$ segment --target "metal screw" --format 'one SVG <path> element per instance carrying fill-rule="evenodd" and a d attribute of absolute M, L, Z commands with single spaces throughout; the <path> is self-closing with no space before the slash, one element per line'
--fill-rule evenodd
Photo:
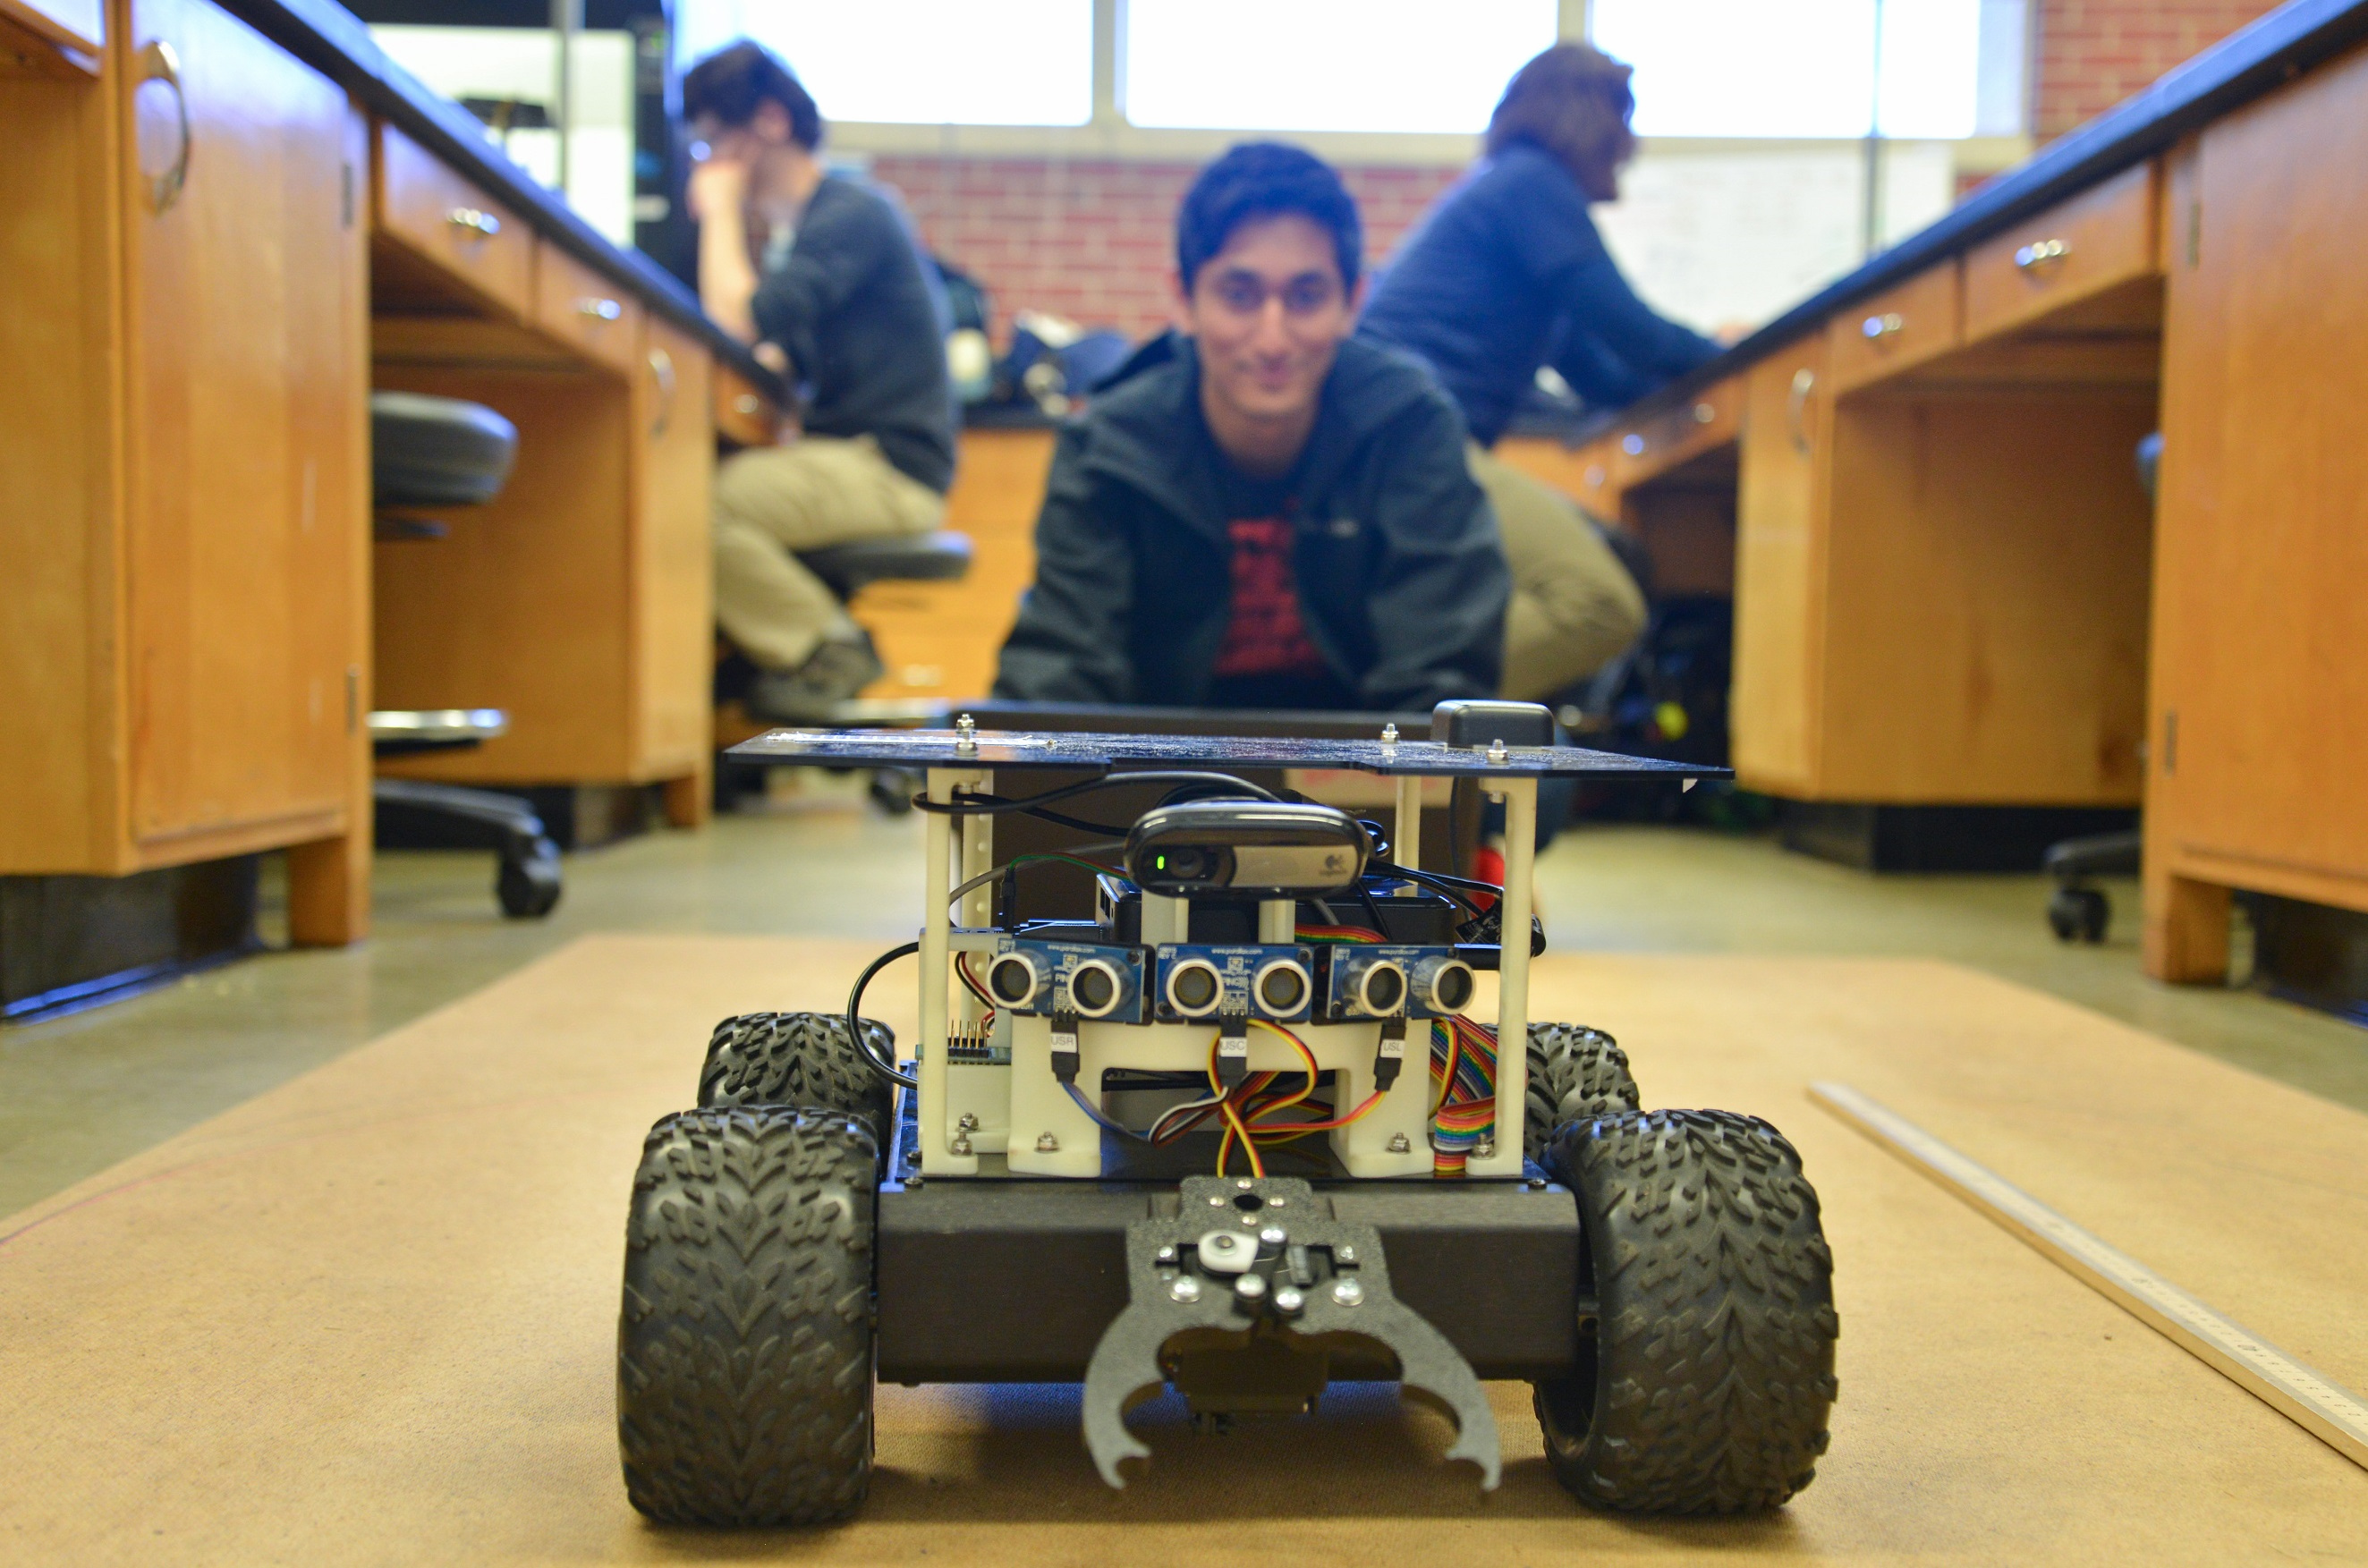
<path fill-rule="evenodd" d="M 973 1152 L 973 1143 L 966 1134 L 958 1134 L 950 1143 L 950 1152 L 956 1155 L 970 1155 Z"/>
<path fill-rule="evenodd" d="M 1389 722 L 1384 725 L 1380 737 L 1382 744 L 1385 745 L 1394 745 L 1399 741 L 1399 731 L 1394 722 Z"/>
<path fill-rule="evenodd" d="M 1411 1144 L 1407 1135 L 1403 1132 L 1393 1134 L 1387 1145 L 1387 1152 L 1394 1153 L 1405 1153 L 1410 1152 Z"/>
<path fill-rule="evenodd" d="M 1491 742 L 1486 754 L 1487 761 L 1492 764 L 1501 765 L 1508 760 L 1508 751 L 1502 739 L 1496 739 Z"/>
<path fill-rule="evenodd" d="M 1056 1134 L 1049 1131 L 1041 1133 L 1036 1142 L 1036 1152 L 1051 1153 L 1059 1151 L 1060 1143 Z"/>
<path fill-rule="evenodd" d="M 1530 1177 L 1527 1185 L 1533 1190 L 1543 1190 L 1548 1185 L 1546 1179 L 1542 1177 Z"/>
<path fill-rule="evenodd" d="M 1236 1295 L 1244 1300 L 1254 1301 L 1267 1293 L 1267 1284 L 1264 1278 L 1253 1272 L 1246 1272 L 1235 1278 L 1235 1289 Z"/>
<path fill-rule="evenodd" d="M 1259 1241 L 1265 1244 L 1279 1247 L 1284 1244 L 1288 1239 L 1286 1231 L 1281 1226 L 1268 1226 L 1259 1232 Z"/>
<path fill-rule="evenodd" d="M 1494 1157 L 1497 1151 L 1493 1141 L 1483 1137 L 1475 1142 L 1470 1153 L 1473 1158 L 1486 1160 Z"/>
<path fill-rule="evenodd" d="M 1257 1216 L 1246 1213 L 1241 1216 L 1240 1221 L 1243 1225 L 1255 1227 L 1258 1223 Z"/>
<path fill-rule="evenodd" d="M 975 722 L 971 715 L 964 713 L 956 718 L 956 750 L 962 752 L 971 752 L 976 749 Z"/>
<path fill-rule="evenodd" d="M 1286 1200 L 1282 1196 L 1270 1196 L 1267 1200 L 1269 1208 L 1281 1208 L 1285 1206 Z"/>
<path fill-rule="evenodd" d="M 1223 1209 L 1225 1205 L 1226 1199 L 1222 1195 L 1212 1195 L 1208 1200 L 1211 1207 Z"/>
<path fill-rule="evenodd" d="M 1336 1282 L 1332 1290 L 1333 1300 L 1338 1304 L 1345 1307 L 1353 1307 L 1360 1304 L 1365 1296 L 1360 1284 L 1354 1278 L 1342 1278 Z"/>
<path fill-rule="evenodd" d="M 1334 1255 L 1337 1262 L 1345 1265 L 1354 1265 L 1357 1260 L 1355 1248 L 1351 1245 L 1343 1245 L 1335 1246 Z"/>
<path fill-rule="evenodd" d="M 980 1125 L 979 1118 L 973 1112 L 962 1112 L 958 1119 L 957 1128 L 962 1131 L 977 1131 Z"/>
<path fill-rule="evenodd" d="M 1278 1311 L 1287 1315 L 1296 1315 L 1304 1309 L 1304 1298 L 1301 1290 L 1292 1286 L 1284 1286 L 1276 1290 L 1273 1297 L 1273 1303 Z"/>
<path fill-rule="evenodd" d="M 1247 1177 L 1236 1178 L 1236 1188 L 1243 1190 L 1249 1190 L 1253 1186 L 1253 1180 Z"/>
<path fill-rule="evenodd" d="M 1164 1264 L 1176 1262 L 1178 1256 L 1178 1249 L 1172 1243 L 1159 1247 L 1156 1254 L 1156 1261 Z"/>
<path fill-rule="evenodd" d="M 1172 1299 L 1181 1302 L 1196 1301 L 1201 1294 L 1201 1286 L 1194 1277 L 1188 1275 L 1180 1275 L 1170 1284 L 1169 1290 Z"/>

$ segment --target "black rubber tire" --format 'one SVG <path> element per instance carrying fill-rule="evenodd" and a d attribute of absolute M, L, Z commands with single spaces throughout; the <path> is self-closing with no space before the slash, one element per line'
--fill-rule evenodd
<path fill-rule="evenodd" d="M 1610 1033 L 1584 1026 L 1536 1022 L 1528 1027 L 1528 1072 L 1524 1122 L 1524 1155 L 1540 1161 L 1559 1130 L 1575 1121 L 1640 1108 L 1639 1092 L 1625 1055 Z"/>
<path fill-rule="evenodd" d="M 1598 1301 L 1595 1333 L 1582 1335 L 1582 1366 L 1572 1378 L 1534 1385 L 1535 1403 L 1550 1462 L 1563 1486 L 1583 1501 L 1613 1510 L 1676 1514 L 1723 1514 L 1777 1507 L 1809 1483 L 1827 1445 L 1838 1320 L 1831 1301 L 1831 1256 L 1821 1231 L 1819 1202 L 1791 1145 L 1764 1120 L 1721 1111 L 1655 1110 L 1603 1117 L 1565 1128 L 1549 1152 L 1548 1167 L 1577 1194 L 1586 1244 L 1580 1293 Z"/>
<path fill-rule="evenodd" d="M 876 1073 L 850 1039 L 844 1017 L 835 1014 L 797 1012 L 741 1015 L 723 1019 L 714 1027 L 699 1082 L 696 1103 L 700 1108 L 791 1106 L 833 1109 L 861 1119 L 882 1149 L 890 1144 L 894 1086 Z M 868 1018 L 862 1021 L 882 1056 L 894 1059 L 894 1037 L 888 1026 Z"/>
<path fill-rule="evenodd" d="M 498 864 L 495 886 L 496 900 L 506 916 L 513 918 L 542 918 L 553 911 L 564 890 L 561 856 L 554 842 L 546 836 L 536 839 L 527 852 L 516 855 L 505 848 Z"/>
<path fill-rule="evenodd" d="M 864 1501 L 872 1465 L 873 1288 L 877 1147 L 862 1124 L 840 1113 L 775 1107 L 682 1112 L 662 1119 L 650 1132 L 635 1182 L 628 1228 L 618 1357 L 618 1422 L 628 1499 L 641 1512 L 662 1523 L 739 1526 L 815 1524 L 848 1517 Z"/>

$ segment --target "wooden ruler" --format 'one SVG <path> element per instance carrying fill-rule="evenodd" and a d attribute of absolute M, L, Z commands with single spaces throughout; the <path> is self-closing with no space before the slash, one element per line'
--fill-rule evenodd
<path fill-rule="evenodd" d="M 1809 1085 L 1810 1097 L 1883 1144 L 2156 1329 L 2252 1392 L 2356 1463 L 2368 1468 L 2368 1403 L 2236 1324 L 1996 1175 L 1847 1085 L 1818 1081 Z"/>

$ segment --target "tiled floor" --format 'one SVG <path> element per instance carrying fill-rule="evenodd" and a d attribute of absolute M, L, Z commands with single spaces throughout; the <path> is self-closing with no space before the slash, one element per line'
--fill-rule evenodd
<path fill-rule="evenodd" d="M 494 906 L 487 855 L 388 852 L 378 867 L 376 936 L 352 950 L 263 953 L 138 998 L 51 1022 L 0 1029 L 0 1215 L 7 1214 L 591 931 L 828 934 L 905 940 L 918 923 L 920 824 L 865 811 L 850 787 L 834 783 L 787 802 L 773 814 L 723 819 L 703 833 L 662 833 L 569 858 L 567 895 L 547 922 L 504 922 Z M 1914 955 L 1947 958 L 2065 998 L 2340 1102 L 2368 1110 L 2368 1031 L 2245 991 L 2160 987 L 2139 974 L 2135 944 L 2135 887 L 2117 885 L 2114 937 L 2100 949 L 2063 948 L 2044 929 L 2045 883 L 2039 877 L 1874 877 L 1786 854 L 1769 842 L 1680 830 L 1604 826 L 1566 833 L 1541 862 L 1539 893 L 1555 948 L 1669 951 Z"/>

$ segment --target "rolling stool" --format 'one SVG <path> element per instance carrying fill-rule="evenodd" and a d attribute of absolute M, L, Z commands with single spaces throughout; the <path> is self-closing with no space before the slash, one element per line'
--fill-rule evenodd
<path fill-rule="evenodd" d="M 881 581 L 953 582 L 965 578 L 973 561 L 973 542 L 967 535 L 952 529 L 926 534 L 861 540 L 797 553 L 796 559 L 818 577 L 844 607 L 866 585 Z M 884 768 L 872 771 L 867 789 L 872 801 L 892 816 L 910 812 L 912 797 L 925 787 L 925 776 L 914 770 Z M 858 710 L 848 712 L 841 722 L 862 724 L 870 716 Z M 732 769 L 716 770 L 720 790 Z"/>
<path fill-rule="evenodd" d="M 2105 892 L 2087 884 L 2087 879 L 2102 875 L 2137 875 L 2141 865 L 2141 834 L 2134 831 L 2093 835 L 2063 841 L 2049 847 L 2044 858 L 2044 870 L 2056 884 L 2045 910 L 2048 925 L 2059 942 L 2101 943 L 2111 922 L 2111 903 Z M 2141 438 L 2135 454 L 2138 478 L 2150 501 L 2156 497 L 2162 438 L 2158 431 Z"/>
<path fill-rule="evenodd" d="M 491 409 L 459 400 L 380 391 L 371 396 L 374 507 L 408 509 L 484 504 L 499 494 L 509 474 L 516 452 L 516 427 Z M 481 790 L 407 779 L 375 778 L 373 801 L 381 816 L 465 824 L 498 851 L 495 893 L 504 915 L 520 918 L 544 917 L 556 904 L 564 889 L 559 853 L 536 812 L 518 797 Z M 368 717 L 374 756 L 382 757 L 473 748 L 507 731 L 507 717 L 500 710 L 375 710 Z M 381 513 L 373 533 L 381 540 L 429 540 L 446 537 L 446 526 L 433 520 Z"/>

